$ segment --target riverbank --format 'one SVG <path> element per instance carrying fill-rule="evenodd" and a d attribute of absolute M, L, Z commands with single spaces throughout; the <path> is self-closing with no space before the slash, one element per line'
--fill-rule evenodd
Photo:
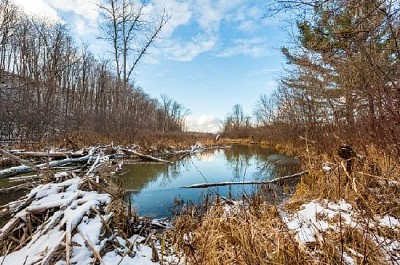
<path fill-rule="evenodd" d="M 60 172 L 47 176 L 50 183 L 44 183 L 31 190 L 28 195 L 6 207 L 11 220 L 0 230 L 2 264 L 10 264 L 18 258 L 24 257 L 27 265 L 38 261 L 51 264 L 72 264 L 83 261 L 107 264 L 184 264 L 260 264 L 268 263 L 289 264 L 357 264 L 361 263 L 378 264 L 395 264 L 399 262 L 400 214 L 399 206 L 400 190 L 399 165 L 390 158 L 382 155 L 373 156 L 374 150 L 363 160 L 369 163 L 356 165 L 351 173 L 347 172 L 345 162 L 340 157 L 329 157 L 299 150 L 292 151 L 302 158 L 303 169 L 310 172 L 302 177 L 293 197 L 283 205 L 265 200 L 266 195 L 275 192 L 267 186 L 261 186 L 259 192 L 253 197 L 244 197 L 240 202 L 220 197 L 216 202 L 184 209 L 172 222 L 145 219 L 137 216 L 122 203 L 121 191 L 109 181 L 119 164 L 111 158 L 110 148 L 102 147 L 100 152 L 92 154 L 91 164 L 87 164 L 80 173 Z M 162 152 L 137 150 L 145 159 Z M 371 165 L 380 166 L 380 172 L 372 172 Z M 198 147 L 194 147 L 185 151 L 190 152 Z M 178 158 L 186 152 L 180 151 Z M 59 241 L 48 240 L 54 237 Z"/>
<path fill-rule="evenodd" d="M 283 205 L 266 203 L 264 196 L 270 190 L 261 188 L 257 195 L 240 202 L 221 200 L 207 209 L 200 211 L 192 210 L 175 219 L 175 243 L 179 250 L 184 252 L 190 264 L 396 264 L 400 264 L 400 173 L 399 164 L 391 158 L 371 148 L 369 156 L 359 156 L 359 160 L 355 159 L 352 172 L 346 171 L 346 161 L 336 156 L 317 155 L 309 149 L 305 152 L 294 150 L 302 158 L 303 166 L 309 173 L 303 176 L 292 198 Z M 201 213 L 193 216 L 194 212 Z"/>
<path fill-rule="evenodd" d="M 29 164 L 1 170 L 0 175 L 4 177 L 28 171 L 27 167 L 33 167 L 29 170 L 35 171 L 39 178 L 34 181 L 34 188 L 26 195 L 1 207 L 1 216 L 6 221 L 0 230 L 0 264 L 89 264 L 93 263 L 106 264 L 150 264 L 163 262 L 172 263 L 178 263 L 180 257 L 173 253 L 161 232 L 172 229 L 169 220 L 155 220 L 140 217 L 123 201 L 124 191 L 123 187 L 115 185 L 111 178 L 121 169 L 123 155 L 132 155 L 140 159 L 150 160 L 155 159 L 160 163 L 169 162 L 132 149 L 106 146 L 97 146 L 83 152 L 74 162 L 85 162 L 78 166 L 70 161 L 63 163 L 64 159 L 49 161 L 43 166 L 17 157 L 15 150 L 2 151 L 3 155 L 17 160 L 23 164 Z M 54 163 L 58 166 L 62 163 L 63 169 L 50 167 Z M 21 157 L 28 154 L 24 151 L 18 150 Z M 47 159 L 57 152 L 47 152 Z M 40 152 L 34 154 L 40 157 Z M 30 151 L 29 156 L 34 156 Z M 186 150 L 190 152 L 195 150 Z"/>

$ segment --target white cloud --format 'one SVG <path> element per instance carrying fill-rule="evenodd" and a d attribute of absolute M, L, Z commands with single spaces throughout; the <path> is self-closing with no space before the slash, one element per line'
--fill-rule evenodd
<path fill-rule="evenodd" d="M 75 27 L 73 29 L 76 33 L 78 35 L 82 37 L 83 36 L 87 36 L 95 32 L 97 32 L 98 28 L 96 24 L 89 23 L 85 20 L 81 18 L 76 18 L 74 22 L 75 23 Z"/>
<path fill-rule="evenodd" d="M 190 131 L 205 132 L 215 133 L 221 130 L 221 122 L 217 117 L 208 115 L 204 115 L 199 117 L 188 116 L 186 120 L 186 124 L 189 132 Z"/>
<path fill-rule="evenodd" d="M 243 20 L 245 21 L 241 21 L 238 26 L 238 30 L 239 30 L 246 33 L 253 32 L 258 28 L 258 24 L 254 21 L 250 20 Z"/>
<path fill-rule="evenodd" d="M 161 11 L 165 8 L 168 15 L 170 15 L 170 19 L 163 29 L 161 37 L 170 37 L 176 28 L 182 25 L 189 23 L 192 17 L 192 12 L 190 9 L 190 5 L 188 2 L 184 2 L 173 0 L 165 0 L 164 2 L 160 1 L 155 1 L 156 9 Z"/>
<path fill-rule="evenodd" d="M 246 34 L 256 35 L 264 24 L 260 21 L 262 14 L 260 7 L 253 3 L 245 0 L 151 0 L 145 11 L 150 16 L 160 14 L 164 9 L 171 17 L 161 32 L 161 40 L 157 45 L 163 51 L 147 60 L 147 63 L 157 63 L 162 54 L 167 59 L 182 61 L 190 61 L 201 54 L 211 51 L 218 56 L 225 57 L 240 55 L 255 57 L 262 57 L 268 55 L 266 40 L 258 38 L 245 39 Z M 98 12 L 97 3 L 101 0 L 12 0 L 32 13 L 60 19 L 60 14 L 72 24 L 72 30 L 79 38 L 86 39 L 90 36 L 95 37 L 98 33 Z M 221 31 L 221 26 L 224 22 L 229 23 L 232 30 L 242 34 L 240 39 L 231 40 L 232 35 Z M 185 33 L 180 33 L 179 38 L 173 34 L 183 28 Z M 224 50 L 220 50 L 222 45 L 227 45 Z"/>
<path fill-rule="evenodd" d="M 217 1 L 213 0 L 195 0 L 194 3 L 196 15 L 196 21 L 201 28 L 206 31 L 211 32 L 219 32 L 220 22 L 230 16 L 228 15 L 247 1 L 241 0 L 221 0 Z"/>
<path fill-rule="evenodd" d="M 97 20 L 99 12 L 97 5 L 99 2 L 99 0 L 89 0 L 85 1 L 79 0 L 46 0 L 49 5 L 56 10 L 60 12 L 68 13 L 72 14 L 74 20 L 74 24 L 73 31 L 79 36 L 86 36 L 93 33 L 97 32 L 98 28 L 97 24 Z"/>
<path fill-rule="evenodd" d="M 61 21 L 61 19 L 57 13 L 48 3 L 48 1 L 44 0 L 12 0 L 13 3 L 20 7 L 29 15 L 31 15 L 39 17 L 44 17 L 49 22 L 54 22 Z"/>
<path fill-rule="evenodd" d="M 57 9 L 61 10 L 65 12 L 71 12 L 83 18 L 84 18 L 84 20 L 92 22 L 96 22 L 98 14 L 98 11 L 97 4 L 100 0 L 84 0 L 86 1 L 80 0 L 46 0 L 46 2 L 54 8 Z"/>
<path fill-rule="evenodd" d="M 217 47 L 221 36 L 220 31 L 221 22 L 227 19 L 228 15 L 246 2 L 245 0 L 189 0 L 189 2 L 184 2 L 177 0 L 164 0 L 164 2 L 160 1 L 156 1 L 156 3 L 160 2 L 164 4 L 157 4 L 159 5 L 169 7 L 172 15 L 171 22 L 167 24 L 164 35 L 169 36 L 173 36 L 173 32 L 178 29 L 178 27 L 191 23 L 197 27 L 198 31 L 194 32 L 195 36 L 189 37 L 190 41 L 174 38 L 172 37 L 163 43 L 169 43 L 165 49 L 166 56 L 168 59 L 181 61 L 190 61 L 201 54 L 213 50 Z"/>
<path fill-rule="evenodd" d="M 266 38 L 247 38 L 243 37 L 235 40 L 230 40 L 231 36 L 226 32 L 221 32 L 221 26 L 223 22 L 231 24 L 231 30 L 240 32 L 241 36 L 261 34 L 263 25 L 261 7 L 253 3 L 243 0 L 188 0 L 190 3 L 177 0 L 165 0 L 165 3 L 170 3 L 172 15 L 175 12 L 180 15 L 178 20 L 172 24 L 167 30 L 169 36 L 173 36 L 173 32 L 183 25 L 190 24 L 197 28 L 196 35 L 188 41 L 184 39 L 170 38 L 165 42 L 171 44 L 165 48 L 165 52 L 168 59 L 183 61 L 190 61 L 200 54 L 211 51 L 219 57 L 229 57 L 239 55 L 243 55 L 257 58 L 267 56 L 269 52 Z M 225 49 L 220 50 L 221 45 L 228 45 Z"/>
<path fill-rule="evenodd" d="M 270 52 L 267 45 L 267 41 L 265 38 L 255 37 L 256 38 L 246 39 L 237 39 L 233 41 L 233 45 L 227 48 L 221 52 L 217 54 L 217 56 L 222 57 L 229 57 L 242 54 L 242 55 L 249 56 L 257 58 L 260 57 L 264 57 L 270 54 Z"/>
<path fill-rule="evenodd" d="M 213 35 L 202 34 L 195 37 L 189 42 L 177 42 L 173 44 L 168 48 L 166 49 L 167 53 L 167 58 L 180 61 L 190 61 L 200 54 L 204 52 L 208 51 L 214 48 L 217 42 L 217 38 Z"/>
<path fill-rule="evenodd" d="M 46 0 L 11 0 L 16 4 L 22 8 L 27 13 L 39 17 L 45 17 L 47 22 L 63 22 L 62 16 L 66 18 L 63 13 L 72 13 L 74 21 L 74 25 L 73 29 L 76 34 L 80 36 L 85 36 L 94 32 L 97 30 L 97 23 L 98 11 L 97 4 L 99 0 Z"/>

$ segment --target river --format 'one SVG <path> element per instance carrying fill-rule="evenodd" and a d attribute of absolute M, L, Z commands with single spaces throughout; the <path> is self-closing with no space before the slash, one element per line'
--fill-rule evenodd
<path fill-rule="evenodd" d="M 156 218 L 172 216 L 174 212 L 174 205 L 190 202 L 197 204 L 202 202 L 206 196 L 214 196 L 218 194 L 222 196 L 238 199 L 245 194 L 249 196 L 259 189 L 255 185 L 239 185 L 197 189 L 181 188 L 193 184 L 210 182 L 265 180 L 280 177 L 297 172 L 300 167 L 300 161 L 295 158 L 279 154 L 274 150 L 263 148 L 257 145 L 234 145 L 230 148 L 214 149 L 197 153 L 173 164 L 141 163 L 124 165 L 124 169 L 118 179 L 119 184 L 128 190 L 126 201 L 130 200 L 140 215 Z M 277 185 L 272 185 L 270 199 L 280 202 L 286 198 L 292 189 L 283 188 Z"/>

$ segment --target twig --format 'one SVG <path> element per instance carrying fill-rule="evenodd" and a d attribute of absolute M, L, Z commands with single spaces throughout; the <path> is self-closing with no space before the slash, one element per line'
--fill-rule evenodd
<path fill-rule="evenodd" d="M 97 260 L 102 264 L 104 264 L 104 262 L 103 262 L 101 257 L 99 253 L 97 252 L 92 244 L 83 233 L 84 232 L 79 231 L 80 234 L 84 240 L 86 245 L 87 245 L 94 255 Z"/>
<path fill-rule="evenodd" d="M 54 246 L 47 254 L 43 259 L 41 264 L 44 265 L 50 264 L 50 261 L 54 254 L 61 246 L 62 241 L 63 241 L 66 234 L 66 232 L 64 232 L 57 242 L 55 242 Z"/>

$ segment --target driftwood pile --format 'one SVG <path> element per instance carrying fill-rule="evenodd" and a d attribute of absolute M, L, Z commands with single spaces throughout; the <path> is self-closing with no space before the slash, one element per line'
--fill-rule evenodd
<path fill-rule="evenodd" d="M 114 150 L 107 155 L 105 150 L 101 148 L 94 148 L 78 157 L 70 157 L 35 165 L 31 162 L 21 161 L 24 165 L 0 171 L 3 175 L 14 174 L 31 170 L 36 171 L 39 176 L 53 166 L 70 165 L 69 170 L 56 173 L 46 173 L 48 183 L 40 185 L 34 188 L 24 197 L 16 201 L 0 207 L 3 218 L 8 216 L 8 221 L 0 230 L 0 264 L 144 264 L 154 261 L 160 261 L 160 257 L 170 262 L 177 259 L 167 252 L 168 248 L 165 243 L 161 246 L 161 240 L 157 241 L 156 232 L 170 227 L 166 223 L 135 217 L 127 211 L 122 200 L 122 192 L 109 181 L 109 176 L 122 165 L 112 159 L 120 156 L 124 153 Z M 79 173 L 75 173 L 74 169 L 79 161 Z M 11 152 L 6 152 L 6 156 L 13 159 Z M 68 158 L 69 162 L 64 163 Z"/>
<path fill-rule="evenodd" d="M 119 262 L 135 264 L 141 259 L 146 258 L 142 255 L 139 256 L 140 248 L 147 249 L 147 259 L 150 260 L 161 255 L 154 246 L 154 243 L 139 235 L 128 238 L 117 223 L 121 216 L 116 216 L 116 206 L 111 195 L 106 193 L 100 193 L 89 188 L 97 185 L 95 181 L 85 178 L 73 177 L 66 174 L 58 177 L 67 179 L 59 183 L 50 183 L 36 187 L 26 196 L 20 200 L 8 205 L 12 216 L 8 223 L 0 230 L 0 264 L 119 264 Z M 141 232 L 146 230 L 145 226 L 136 224 L 135 227 L 141 227 Z M 140 245 L 145 241 L 151 242 L 150 246 Z M 160 223 L 156 228 L 168 228 Z M 130 220 L 125 219 L 127 226 Z"/>
<path fill-rule="evenodd" d="M 130 148 L 122 147 L 114 147 L 110 145 L 108 146 L 100 146 L 73 152 L 74 151 L 57 150 L 36 152 L 20 150 L 4 150 L 0 148 L 0 161 L 7 161 L 5 165 L 18 163 L 19 165 L 1 169 L 0 165 L 0 179 L 8 178 L 10 182 L 19 183 L 6 188 L 0 189 L 0 194 L 13 192 L 17 190 L 31 188 L 37 183 L 31 181 L 38 179 L 48 181 L 46 177 L 50 177 L 57 172 L 72 172 L 78 175 L 83 175 L 88 173 L 94 173 L 101 162 L 108 162 L 108 167 L 104 167 L 104 163 L 101 170 L 111 173 L 121 169 L 122 163 L 122 159 L 135 159 L 135 161 L 151 161 L 159 163 L 171 163 L 170 161 L 147 154 L 138 151 L 136 145 Z M 181 152 L 177 152 L 176 156 L 181 155 Z M 184 153 L 192 152 L 189 150 Z M 24 174 L 22 177 L 18 175 Z M 31 176 L 26 174 L 31 173 Z"/>
<path fill-rule="evenodd" d="M 11 150 L 7 151 L 0 148 L 0 159 L 9 161 L 10 160 L 18 162 L 20 165 L 0 170 L 0 179 L 25 173 L 34 172 L 41 173 L 47 169 L 65 167 L 69 170 L 78 165 L 93 163 L 93 159 L 95 159 L 101 154 L 104 159 L 110 159 L 136 157 L 142 160 L 159 162 L 164 163 L 170 163 L 170 161 L 159 158 L 146 154 L 144 154 L 134 149 L 124 148 L 120 147 L 102 146 L 76 152 L 66 151 L 62 152 L 58 151 L 40 152 L 33 152 L 18 150 Z M 28 158 L 28 160 L 22 158 Z"/>

